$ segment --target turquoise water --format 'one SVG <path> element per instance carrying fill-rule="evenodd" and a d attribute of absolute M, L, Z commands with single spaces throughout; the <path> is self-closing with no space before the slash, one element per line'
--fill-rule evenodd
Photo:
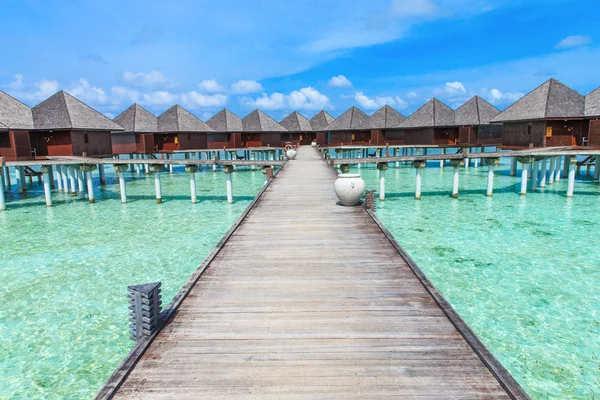
<path fill-rule="evenodd" d="M 494 196 L 486 199 L 487 167 L 460 169 L 460 190 L 458 199 L 451 198 L 453 168 L 448 166 L 441 172 L 438 163 L 431 162 L 423 173 L 423 192 L 421 201 L 414 200 L 415 170 L 410 167 L 395 168 L 391 163 L 386 175 L 386 201 L 377 203 L 377 215 L 442 293 L 492 352 L 534 399 L 566 399 L 597 398 L 600 390 L 600 185 L 585 176 L 577 176 L 574 199 L 566 198 L 566 179 L 523 197 L 518 195 L 521 179 L 509 176 L 509 164 L 502 164 L 496 174 Z M 368 189 L 378 190 L 378 171 L 372 166 L 360 170 Z"/>
<path fill-rule="evenodd" d="M 128 334 L 126 287 L 131 284 L 163 281 L 163 308 L 195 269 L 210 252 L 263 186 L 265 176 L 259 171 L 240 171 L 232 175 L 234 204 L 226 204 L 225 173 L 199 172 L 196 179 L 199 204 L 191 204 L 189 192 L 189 178 L 180 166 L 174 175 L 161 174 L 163 205 L 156 205 L 153 175 L 136 175 L 126 172 L 129 204 L 121 205 L 118 183 L 110 167 L 106 167 L 107 185 L 101 187 L 95 172 L 96 204 L 74 198 L 69 195 L 53 193 L 54 207 L 45 208 L 42 186 L 32 185 L 19 201 L 14 191 L 8 195 L 7 211 L 0 213 L 0 361 L 0 398 L 63 398 L 76 399 L 92 397 L 133 346 Z"/>

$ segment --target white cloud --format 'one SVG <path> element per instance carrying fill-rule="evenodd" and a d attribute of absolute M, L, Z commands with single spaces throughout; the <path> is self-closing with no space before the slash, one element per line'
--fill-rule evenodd
<path fill-rule="evenodd" d="M 488 91 L 484 89 L 485 95 L 491 104 L 495 104 L 512 103 L 518 100 L 524 96 L 524 94 L 519 92 L 509 92 L 503 93 L 498 89 L 494 88 Z"/>
<path fill-rule="evenodd" d="M 331 108 L 330 99 L 325 95 L 321 93 L 312 87 L 306 87 L 301 89 L 294 91 L 287 95 L 277 92 L 271 94 L 263 93 L 262 96 L 254 99 L 247 97 L 240 98 L 240 102 L 247 107 L 258 108 L 269 110 L 280 110 L 284 109 L 303 110 L 317 110 Z"/>
<path fill-rule="evenodd" d="M 169 82 L 163 74 L 157 71 L 153 71 L 146 73 L 140 72 L 134 73 L 127 70 L 123 75 L 123 80 L 128 83 L 135 86 L 140 86 L 142 87 L 169 84 Z"/>
<path fill-rule="evenodd" d="M 105 91 L 101 88 L 96 87 L 92 87 L 86 79 L 81 78 L 78 82 L 72 84 L 72 86 L 67 90 L 70 94 L 84 102 L 95 104 L 100 104 L 104 103 L 109 99 Z"/>
<path fill-rule="evenodd" d="M 181 98 L 183 103 L 187 106 L 191 108 L 202 107 L 221 107 L 225 106 L 227 102 L 228 96 L 222 94 L 206 95 L 208 94 L 199 93 L 195 91 L 193 91 L 186 93 L 182 94 Z"/>
<path fill-rule="evenodd" d="M 290 108 L 296 110 L 317 110 L 331 108 L 330 99 L 325 95 L 321 93 L 312 87 L 301 88 L 299 91 L 293 91 L 288 97 L 288 103 Z"/>
<path fill-rule="evenodd" d="M 353 86 L 351 82 L 343 75 L 339 75 L 337 76 L 333 76 L 333 77 L 329 79 L 328 84 L 330 87 L 351 87 Z"/>
<path fill-rule="evenodd" d="M 371 110 L 378 109 L 386 105 L 387 105 L 401 109 L 408 107 L 408 103 L 399 97 L 398 96 L 394 97 L 389 96 L 383 97 L 378 96 L 374 97 L 369 97 L 362 92 L 356 92 L 354 96 L 354 100 L 358 103 L 360 107 L 367 110 Z"/>
<path fill-rule="evenodd" d="M 201 115 L 201 119 L 205 121 L 209 120 L 213 115 L 213 113 L 209 112 L 203 112 Z"/>
<path fill-rule="evenodd" d="M 407 93 L 407 97 L 410 99 L 414 99 L 418 97 L 418 96 L 417 92 L 413 91 Z"/>
<path fill-rule="evenodd" d="M 119 104 L 125 101 L 135 103 L 139 102 L 140 98 L 140 94 L 137 90 L 131 89 L 126 88 L 121 86 L 117 86 L 110 89 L 114 96 L 113 99 L 113 104 Z"/>
<path fill-rule="evenodd" d="M 34 90 L 30 91 L 22 91 L 14 93 L 15 97 L 25 101 L 36 102 L 42 101 L 46 99 L 57 92 L 59 88 L 58 82 L 55 80 L 42 80 L 34 83 Z"/>
<path fill-rule="evenodd" d="M 568 36 L 563 39 L 555 45 L 555 49 L 570 49 L 587 45 L 592 42 L 591 37 L 587 36 L 579 35 L 574 35 L 572 36 Z"/>
<path fill-rule="evenodd" d="M 200 82 L 199 86 L 201 90 L 205 92 L 216 93 L 224 91 L 224 87 L 218 83 L 215 79 L 211 79 L 209 80 L 204 80 Z"/>
<path fill-rule="evenodd" d="M 454 82 L 446 82 L 444 89 L 445 92 L 450 94 L 465 93 L 466 91 L 465 87 L 464 86 L 461 82 L 456 81 Z"/>
<path fill-rule="evenodd" d="M 439 11 L 437 6 L 430 0 L 393 0 L 390 6 L 390 13 L 394 16 L 402 18 L 422 16 L 431 16 L 436 15 Z"/>
<path fill-rule="evenodd" d="M 24 84 L 24 78 L 22 74 L 15 74 L 12 81 L 8 84 L 7 83 L 6 87 L 12 90 L 19 90 L 23 88 Z"/>
<path fill-rule="evenodd" d="M 231 85 L 231 89 L 233 93 L 242 94 L 254 93 L 262 91 L 263 89 L 262 85 L 258 82 L 253 80 L 239 80 Z"/>
<path fill-rule="evenodd" d="M 109 112 L 105 112 L 104 114 L 107 118 L 111 119 L 111 120 L 115 118 L 117 116 L 113 113 Z"/>
<path fill-rule="evenodd" d="M 152 92 L 143 94 L 140 103 L 152 105 L 173 105 L 178 99 L 178 95 L 171 93 L 167 91 L 156 91 Z"/>

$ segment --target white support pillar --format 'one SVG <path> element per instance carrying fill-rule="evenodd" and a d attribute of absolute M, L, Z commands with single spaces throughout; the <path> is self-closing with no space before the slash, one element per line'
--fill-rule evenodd
<path fill-rule="evenodd" d="M 0 166 L 0 211 L 2 211 L 6 209 L 6 199 L 4 191 L 4 184 L 5 186 L 4 177 L 4 168 Z"/>
<path fill-rule="evenodd" d="M 16 167 L 15 168 L 15 177 L 17 189 L 18 194 L 23 192 L 24 178 L 24 172 L 23 167 L 18 166 Z"/>
<path fill-rule="evenodd" d="M 233 203 L 232 179 L 233 166 L 229 165 L 223 167 L 223 170 L 226 176 L 227 201 L 229 204 Z"/>
<path fill-rule="evenodd" d="M 525 196 L 527 193 L 528 178 L 529 164 L 531 163 L 532 159 L 528 157 L 523 157 L 525 158 L 520 158 L 519 161 L 520 162 L 522 166 L 521 177 L 521 184 L 520 195 Z"/>
<path fill-rule="evenodd" d="M 550 161 L 548 179 L 548 184 L 550 185 L 554 183 L 555 171 L 555 166 L 556 162 L 555 157 L 550 157 Z"/>
<path fill-rule="evenodd" d="M 86 182 L 87 182 L 88 196 L 89 203 L 95 203 L 94 192 L 93 181 L 92 172 L 96 169 L 96 165 L 84 165 L 80 168 L 85 172 Z"/>
<path fill-rule="evenodd" d="M 467 170 L 470 166 L 470 159 L 467 157 L 465 157 L 464 160 L 464 166 Z M 467 154 L 469 153 L 469 149 L 467 147 L 465 150 L 465 154 Z"/>
<path fill-rule="evenodd" d="M 569 162 L 568 176 L 567 197 L 573 197 L 576 171 L 577 158 L 575 156 L 569 157 L 567 156 L 566 158 Z"/>
<path fill-rule="evenodd" d="M 114 171 L 117 175 L 119 180 L 120 193 L 122 205 L 127 203 L 126 185 L 125 176 L 125 172 L 128 168 L 127 165 L 123 164 L 117 164 L 113 166 Z"/>
<path fill-rule="evenodd" d="M 517 158 L 512 156 L 511 161 L 510 176 L 516 176 L 517 170 Z"/>
<path fill-rule="evenodd" d="M 213 172 L 216 172 L 217 170 L 217 164 L 214 164 L 213 162 Z M 213 155 L 213 160 L 216 160 L 217 154 L 217 152 L 214 152 Z"/>
<path fill-rule="evenodd" d="M 173 164 L 169 164 L 168 167 L 169 174 L 173 174 Z M 173 158 L 173 154 L 168 154 L 166 155 L 167 159 L 168 159 L 172 160 Z"/>
<path fill-rule="evenodd" d="M 74 167 L 75 166 L 70 166 L 68 172 L 69 176 L 70 190 L 72 196 L 77 196 L 76 177 L 76 171 Z"/>
<path fill-rule="evenodd" d="M 385 172 L 388 168 L 388 163 L 382 162 L 384 163 L 378 163 L 377 162 L 376 167 L 379 172 L 379 197 L 380 201 L 384 201 L 385 199 Z"/>
<path fill-rule="evenodd" d="M 43 181 L 45 201 L 47 207 L 51 207 L 52 205 L 51 190 L 51 180 L 49 172 L 52 168 L 51 166 L 42 166 L 41 169 Z M 1 208 L 2 207 L 0 203 L 0 210 Z"/>
<path fill-rule="evenodd" d="M 444 167 L 445 161 L 446 160 L 442 159 L 440 161 L 440 169 L 443 169 Z M 444 148 L 442 150 L 442 155 L 446 155 L 447 150 L 448 149 Z"/>
<path fill-rule="evenodd" d="M 474 159 L 473 160 L 474 168 L 478 168 L 479 166 L 479 160 L 480 159 L 476 158 Z"/>
<path fill-rule="evenodd" d="M 494 159 L 484 159 L 485 162 L 488 166 L 488 173 L 487 190 L 486 195 L 487 197 L 491 197 L 493 196 L 494 174 L 495 167 L 499 165 L 501 159 L 497 158 L 492 158 Z"/>
<path fill-rule="evenodd" d="M 464 163 L 466 159 L 464 160 L 452 160 L 450 161 L 451 165 L 454 169 L 453 174 L 453 186 L 451 198 L 458 198 L 459 188 L 459 167 L 463 166 L 462 164 Z"/>
<path fill-rule="evenodd" d="M 536 191 L 537 189 L 538 183 L 539 163 L 538 161 L 534 161 L 532 164 L 532 180 L 531 187 L 532 191 Z"/>
<path fill-rule="evenodd" d="M 85 182 L 84 173 L 81 168 L 80 166 L 77 170 L 78 184 L 78 197 L 81 199 L 85 199 Z"/>
<path fill-rule="evenodd" d="M 197 196 L 196 185 L 195 174 L 198 170 L 198 166 L 196 165 L 186 165 L 185 169 L 189 174 L 190 185 L 191 201 L 194 204 L 198 203 L 197 202 Z"/>
<path fill-rule="evenodd" d="M 104 167 L 104 164 L 98 164 L 98 168 L 100 184 L 103 185 L 107 184 L 106 183 Z"/>
<path fill-rule="evenodd" d="M 541 163 L 540 174 L 541 174 L 540 181 L 540 188 L 545 188 L 546 186 L 547 176 L 546 178 L 547 170 L 547 160 L 545 159 L 543 159 L 539 162 Z"/>
<path fill-rule="evenodd" d="M 9 167 L 5 167 L 5 187 L 7 191 L 10 191 L 11 189 L 11 180 L 10 169 Z"/>
<path fill-rule="evenodd" d="M 55 166 L 56 170 L 55 174 L 56 180 L 56 186 L 58 191 L 61 192 L 63 188 L 62 181 L 61 166 L 59 165 L 57 165 Z"/>
<path fill-rule="evenodd" d="M 69 192 L 68 173 L 67 175 L 68 170 L 66 165 L 62 165 L 61 168 L 61 176 L 62 180 L 63 190 L 64 193 L 68 193 Z"/>
<path fill-rule="evenodd" d="M 154 173 L 155 188 L 157 204 L 161 204 L 162 202 L 161 182 L 160 181 L 160 172 L 164 169 L 164 165 L 162 164 L 151 164 L 149 173 L 150 172 Z"/>
<path fill-rule="evenodd" d="M 555 182 L 559 182 L 561 180 L 562 174 L 561 162 L 561 158 L 559 155 L 556 159 L 556 165 L 555 178 Z"/>
<path fill-rule="evenodd" d="M 570 160 L 570 156 L 564 156 L 564 161 L 562 173 L 562 177 L 565 178 L 568 176 L 569 170 Z"/>
<path fill-rule="evenodd" d="M 412 165 L 415 169 L 416 173 L 415 174 L 415 200 L 419 200 L 421 199 L 422 189 L 422 171 L 426 166 L 426 162 L 424 161 L 414 161 Z"/>
<path fill-rule="evenodd" d="M 131 173 L 134 173 L 134 164 L 130 164 L 129 167 L 129 171 L 130 169 Z M 134 154 L 132 153 L 128 155 L 130 160 L 134 159 Z"/>
<path fill-rule="evenodd" d="M 254 150 L 250 150 L 249 153 L 249 159 L 252 161 L 256 160 L 255 159 Z M 253 165 L 252 164 L 251 168 L 254 172 L 255 168 L 255 165 Z"/>
<path fill-rule="evenodd" d="M 600 155 L 596 155 L 594 170 L 594 180 L 600 180 Z"/>

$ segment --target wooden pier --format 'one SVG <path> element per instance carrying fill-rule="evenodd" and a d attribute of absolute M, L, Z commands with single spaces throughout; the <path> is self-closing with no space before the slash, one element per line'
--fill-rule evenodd
<path fill-rule="evenodd" d="M 195 273 L 166 310 L 168 321 L 158 333 L 137 345 L 98 394 L 97 398 L 167 399 L 294 398 L 462 398 L 467 399 L 528 398 L 517 383 L 486 349 L 373 215 L 360 206 L 340 207 L 333 191 L 334 171 L 311 147 L 300 147 L 297 159 L 286 164 Z"/>

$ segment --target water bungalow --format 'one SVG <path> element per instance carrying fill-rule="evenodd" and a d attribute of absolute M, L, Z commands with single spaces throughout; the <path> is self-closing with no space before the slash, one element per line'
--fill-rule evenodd
<path fill-rule="evenodd" d="M 310 145 L 316 138 L 316 134 L 313 129 L 309 120 L 302 115 L 295 111 L 294 111 L 278 123 L 290 132 L 288 134 L 282 133 L 281 140 L 284 145 L 286 141 L 294 143 L 299 143 L 303 145 Z"/>
<path fill-rule="evenodd" d="M 124 132 L 113 132 L 111 135 L 113 154 L 125 154 L 129 153 L 150 154 L 154 152 L 154 135 L 157 131 L 157 117 L 144 108 L 137 104 L 133 104 L 112 120 L 123 128 Z"/>
<path fill-rule="evenodd" d="M 500 113 L 498 109 L 480 97 L 475 96 L 457 109 L 455 112 L 455 121 L 459 128 L 458 144 L 465 145 L 502 145 L 502 125 L 498 124 L 490 124 L 490 120 Z"/>
<path fill-rule="evenodd" d="M 155 136 L 156 141 L 155 145 L 158 152 L 171 152 L 177 150 L 198 150 L 207 148 L 207 133 L 215 130 L 200 119 L 178 105 L 175 105 L 167 110 L 157 118 L 158 133 Z"/>
<path fill-rule="evenodd" d="M 105 116 L 64 91 L 60 91 L 36 106 L 32 109 L 35 131 L 30 132 L 31 150 L 35 157 L 58 156 L 80 156 L 85 155 L 99 157 L 111 156 L 113 152 L 111 144 L 111 132 L 123 131 L 123 128 Z"/>
<path fill-rule="evenodd" d="M 260 137 L 260 145 L 263 147 L 278 147 L 282 146 L 282 134 L 288 132 L 283 126 L 263 112 L 257 109 L 252 112 L 242 119 L 243 130 L 246 141 L 245 142 L 246 147 L 254 147 L 256 145 L 248 146 L 249 143 L 255 143 Z"/>
<path fill-rule="evenodd" d="M 374 113 L 370 118 L 370 130 L 371 128 L 370 141 L 370 145 L 404 145 L 404 131 L 397 128 L 400 123 L 406 119 L 403 115 L 391 107 L 386 105 Z"/>
<path fill-rule="evenodd" d="M 234 148 L 259 146 L 259 142 L 244 140 L 242 136 L 243 127 L 241 118 L 227 109 L 223 109 L 212 117 L 206 122 L 215 132 L 207 134 L 207 149 L 213 149 Z M 242 146 L 244 142 L 247 146 Z"/>
<path fill-rule="evenodd" d="M 550 79 L 516 102 L 492 119 L 490 123 L 503 123 L 502 147 L 511 148 L 567 146 L 584 145 L 584 139 L 587 135 L 587 127 L 584 123 L 585 97 L 576 91 L 554 79 Z"/>
<path fill-rule="evenodd" d="M 315 132 L 315 136 L 318 146 L 324 146 L 329 144 L 327 139 L 326 130 L 327 126 L 333 122 L 334 118 L 329 114 L 323 110 L 319 111 L 310 121 L 313 132 Z"/>
<path fill-rule="evenodd" d="M 31 108 L 2 91 L 0 91 L 0 157 L 4 157 L 7 161 L 25 160 L 32 159 L 33 155 L 31 149 L 29 133 L 34 129 L 33 118 Z"/>
<path fill-rule="evenodd" d="M 585 116 L 586 120 L 589 120 L 588 127 L 588 135 L 587 146 L 595 148 L 600 148 L 600 87 L 587 95 L 585 99 Z"/>
<path fill-rule="evenodd" d="M 458 140 L 458 128 L 456 127 L 455 112 L 445 104 L 436 98 L 433 98 L 403 121 L 398 125 L 397 129 L 404 130 L 404 144 L 409 145 L 438 145 L 442 146 L 455 145 Z"/>
<path fill-rule="evenodd" d="M 369 116 L 359 109 L 353 106 L 328 125 L 325 130 L 329 133 L 328 146 L 353 145 L 368 145 L 370 141 L 370 120 Z"/>

